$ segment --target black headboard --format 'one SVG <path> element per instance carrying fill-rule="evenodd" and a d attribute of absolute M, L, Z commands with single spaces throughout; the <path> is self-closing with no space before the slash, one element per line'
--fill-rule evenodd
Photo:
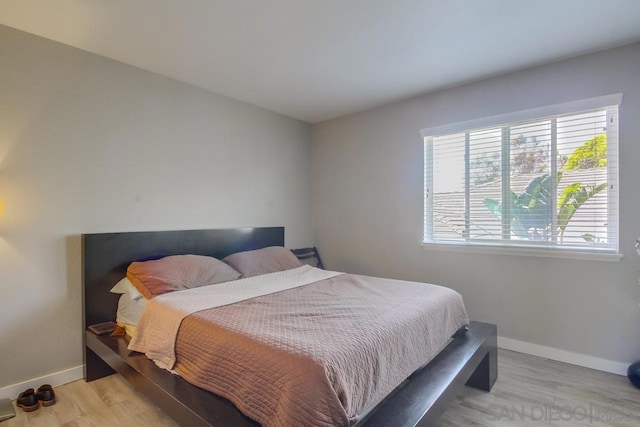
<path fill-rule="evenodd" d="M 246 228 L 174 231 L 136 232 L 82 234 L 83 270 L 83 309 L 84 331 L 88 325 L 115 320 L 118 296 L 108 291 L 125 275 L 127 266 L 134 261 L 150 257 L 183 254 L 192 254 L 212 256 L 220 259 L 233 253 L 271 246 L 284 246 L 284 227 L 265 227 L 261 228 Z"/>

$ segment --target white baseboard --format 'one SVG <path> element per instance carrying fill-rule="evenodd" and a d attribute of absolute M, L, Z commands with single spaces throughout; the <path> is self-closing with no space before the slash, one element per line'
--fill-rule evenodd
<path fill-rule="evenodd" d="M 29 388 L 37 389 L 40 386 L 44 384 L 49 384 L 53 387 L 59 386 L 70 382 L 78 380 L 83 378 L 83 365 L 78 366 L 37 378 L 32 379 L 19 383 L 0 388 L 0 399 L 7 398 L 11 400 L 15 400 L 21 392 Z"/>
<path fill-rule="evenodd" d="M 530 343 L 498 336 L 498 347 L 505 349 L 536 356 L 558 361 L 584 367 L 621 375 L 626 375 L 629 364 L 595 357 L 545 346 Z"/>

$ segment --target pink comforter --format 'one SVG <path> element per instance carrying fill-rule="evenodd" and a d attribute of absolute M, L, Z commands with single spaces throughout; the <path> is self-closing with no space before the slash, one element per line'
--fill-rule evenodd
<path fill-rule="evenodd" d="M 189 382 L 229 399 L 246 415 L 266 426 L 347 426 L 356 422 L 363 413 L 378 403 L 413 372 L 428 362 L 448 344 L 452 335 L 469 321 L 460 295 L 451 289 L 427 284 L 342 274 L 334 277 L 303 286 L 192 314 L 182 320 L 175 345 L 176 362 L 174 370 Z"/>

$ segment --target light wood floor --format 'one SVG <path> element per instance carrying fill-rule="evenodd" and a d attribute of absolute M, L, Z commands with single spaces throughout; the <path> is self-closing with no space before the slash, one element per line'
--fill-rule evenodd
<path fill-rule="evenodd" d="M 466 388 L 464 394 L 456 399 L 438 422 L 437 427 L 456 426 L 529 426 L 640 426 L 640 391 L 629 384 L 625 377 L 605 373 L 504 350 L 499 351 L 499 377 L 491 393 Z M 16 407 L 16 417 L 1 423 L 0 427 L 41 426 L 177 426 L 174 422 L 143 397 L 130 389 L 126 382 L 118 374 L 90 383 L 78 381 L 56 388 L 57 404 L 28 414 Z"/>

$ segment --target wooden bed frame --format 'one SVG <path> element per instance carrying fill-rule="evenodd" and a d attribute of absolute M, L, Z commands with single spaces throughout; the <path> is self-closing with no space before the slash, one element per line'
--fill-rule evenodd
<path fill-rule="evenodd" d="M 82 236 L 83 264 L 83 308 L 85 380 L 91 381 L 117 372 L 130 382 L 133 387 L 144 394 L 167 414 L 183 426 L 257 426 L 256 422 L 246 417 L 228 400 L 192 385 L 179 377 L 159 368 L 142 354 L 127 350 L 128 337 L 97 336 L 87 330 L 88 325 L 114 320 L 117 307 L 118 296 L 108 292 L 125 274 L 128 264 L 133 261 L 153 257 L 188 253 L 212 256 L 220 259 L 232 253 L 270 246 L 284 246 L 284 227 L 279 227 L 230 229 L 86 234 Z M 360 421 L 357 427 L 429 425 L 441 415 L 450 401 L 464 385 L 489 391 L 497 379 L 497 345 L 495 325 L 477 322 L 472 322 L 468 330 L 457 333 L 450 344 L 427 365 L 407 379 Z"/>

